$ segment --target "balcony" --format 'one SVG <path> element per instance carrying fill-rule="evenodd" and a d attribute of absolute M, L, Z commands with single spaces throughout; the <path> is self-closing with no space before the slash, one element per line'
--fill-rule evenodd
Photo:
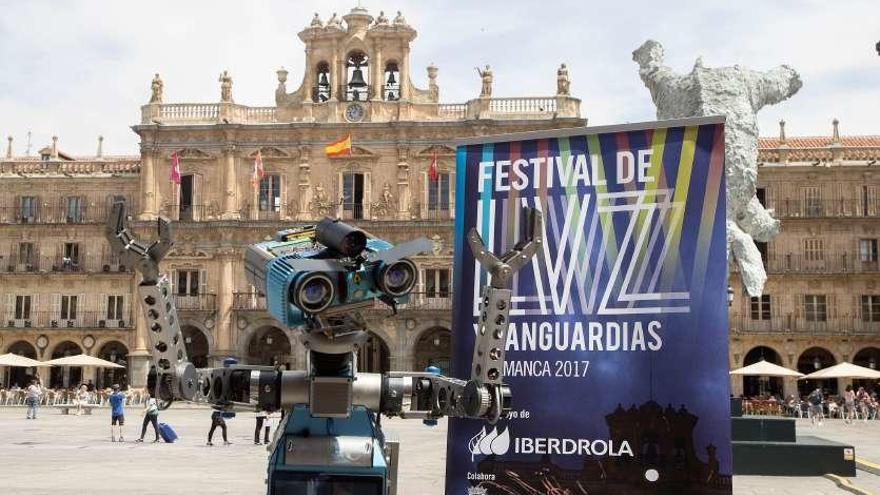
<path fill-rule="evenodd" d="M 51 206 L 41 205 L 37 207 L 0 207 L 0 223 L 11 224 L 104 224 L 111 209 L 103 204 L 93 206 L 82 206 L 78 208 L 71 208 L 63 206 Z"/>
<path fill-rule="evenodd" d="M 808 321 L 803 317 L 789 313 L 784 315 L 774 316 L 768 320 L 754 320 L 747 316 L 732 315 L 730 319 L 730 330 L 751 333 L 786 333 L 808 335 L 863 335 L 880 336 L 880 322 L 865 321 L 860 317 L 853 317 L 846 315 L 842 317 L 828 318 L 824 321 Z"/>
<path fill-rule="evenodd" d="M 0 321 L 3 328 L 29 328 L 52 329 L 130 329 L 134 327 L 134 323 L 131 312 L 124 314 L 122 318 L 108 318 L 107 312 L 89 311 L 78 311 L 74 314 L 66 315 L 73 318 L 61 318 L 62 315 L 57 312 L 39 311 L 31 311 L 28 318 L 6 318 Z"/>
<path fill-rule="evenodd" d="M 241 218 L 243 220 L 258 221 L 279 221 L 283 219 L 282 211 L 285 209 L 285 205 L 278 206 L 277 209 L 254 209 L 251 205 L 247 205 L 240 210 Z"/>
<path fill-rule="evenodd" d="M 431 204 L 415 203 L 413 208 L 414 212 L 414 217 L 422 220 L 441 221 L 448 221 L 453 219 L 454 205 L 450 204 Z"/>
<path fill-rule="evenodd" d="M 855 199 L 839 199 L 835 200 L 788 200 L 770 201 L 767 207 L 773 209 L 776 217 L 785 219 L 798 218 L 876 218 L 880 217 L 880 200 L 875 199 L 866 201 Z"/>
<path fill-rule="evenodd" d="M 184 222 L 195 222 L 205 220 L 214 220 L 218 213 L 213 205 L 179 205 L 173 204 L 171 205 L 165 205 L 162 209 L 160 213 L 165 216 L 173 220 Z"/>
<path fill-rule="evenodd" d="M 175 294 L 174 299 L 175 305 L 178 311 L 214 311 L 217 309 L 216 302 L 216 294 L 210 294 L 186 295 Z"/>
<path fill-rule="evenodd" d="M 266 300 L 264 296 L 259 295 L 255 292 L 233 292 L 233 310 L 242 311 L 266 311 Z"/>
<path fill-rule="evenodd" d="M 35 274 L 48 273 L 69 273 L 73 274 L 98 273 L 129 273 L 129 268 L 119 262 L 118 257 L 102 255 L 89 255 L 87 256 L 70 257 L 58 256 L 53 257 L 37 256 L 25 261 L 17 260 L 7 263 L 5 268 L 7 273 L 31 273 Z"/>
<path fill-rule="evenodd" d="M 765 260 L 765 268 L 768 274 L 869 274 L 880 273 L 880 263 L 876 261 L 862 261 L 858 253 L 831 254 L 824 253 L 822 259 L 816 259 L 799 254 L 789 253 L 785 254 L 771 254 Z M 730 263 L 731 272 L 737 273 L 739 269 L 735 263 Z"/>
<path fill-rule="evenodd" d="M 449 297 L 439 297 L 439 292 L 428 293 L 424 292 L 414 292 L 410 294 L 410 298 L 408 302 L 398 305 L 398 312 L 413 311 L 448 311 L 452 309 L 452 299 Z M 374 310 L 383 311 L 390 311 L 390 307 L 378 300 L 376 300 L 373 307 Z"/>

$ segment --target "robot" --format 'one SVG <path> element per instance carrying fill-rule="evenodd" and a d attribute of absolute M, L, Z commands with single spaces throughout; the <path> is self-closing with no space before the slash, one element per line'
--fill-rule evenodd
<path fill-rule="evenodd" d="M 367 341 L 367 324 L 359 311 L 380 301 L 396 312 L 397 305 L 406 302 L 417 280 L 417 267 L 408 257 L 430 249 L 431 242 L 424 238 L 396 245 L 329 217 L 315 225 L 279 231 L 272 240 L 248 246 L 245 256 L 246 277 L 266 298 L 268 312 L 282 324 L 301 329 L 300 339 L 308 352 L 305 370 L 286 370 L 276 367 L 233 364 L 220 368 L 198 369 L 188 360 L 169 281 L 158 266 L 173 245 L 173 226 L 167 218 L 158 218 L 158 240 L 148 243 L 138 241 L 128 228 L 125 202 L 116 201 L 106 227 L 106 237 L 128 266 L 135 266 L 143 278 L 137 292 L 145 316 L 155 368 L 155 392 L 165 409 L 175 400 L 193 401 L 199 395 L 216 409 L 226 413 L 257 408 L 285 413 L 269 449 L 267 481 L 269 495 L 396 495 L 399 443 L 386 438 L 381 428 L 380 415 L 433 421 L 444 416 L 483 419 L 493 424 L 510 410 L 511 392 L 502 379 L 511 295 L 511 278 L 542 247 L 543 218 L 536 209 L 525 210 L 524 238 L 500 258 L 488 251 L 476 229 L 468 233 L 468 245 L 490 278 L 481 291 L 480 314 L 469 380 L 461 380 L 430 372 L 357 373 L 357 351 Z"/>

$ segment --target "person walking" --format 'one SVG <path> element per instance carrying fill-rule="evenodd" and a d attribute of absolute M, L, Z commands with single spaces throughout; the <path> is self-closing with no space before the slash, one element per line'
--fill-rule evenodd
<path fill-rule="evenodd" d="M 844 395 L 844 405 L 845 403 L 844 416 L 845 424 L 851 424 L 857 417 L 855 400 L 856 402 L 856 395 L 852 385 L 847 385 Z"/>
<path fill-rule="evenodd" d="M 254 434 L 254 445 L 261 445 L 260 438 L 261 431 L 267 418 L 267 412 L 263 409 L 258 406 L 255 412 L 255 418 L 256 422 Z M 268 444 L 269 428 L 268 424 L 266 424 L 265 429 L 265 443 Z"/>
<path fill-rule="evenodd" d="M 117 442 L 117 430 L 118 432 L 118 442 L 124 442 L 122 431 L 124 424 L 124 408 L 125 396 L 120 390 L 120 386 L 115 383 L 112 387 L 113 391 L 109 398 L 109 401 L 111 405 L 111 442 Z"/>
<path fill-rule="evenodd" d="M 227 428 L 225 420 L 221 411 L 215 410 L 212 414 L 211 418 L 213 422 L 209 431 L 207 445 L 213 447 L 212 438 L 215 431 L 218 426 L 221 428 L 224 445 L 229 445 L 232 443 L 228 442 L 227 433 Z"/>
<path fill-rule="evenodd" d="M 821 426 L 824 417 L 823 404 L 823 396 L 821 387 L 817 387 L 812 393 L 810 393 L 807 399 L 810 405 L 810 412 L 811 424 Z"/>
<path fill-rule="evenodd" d="M 143 442 L 148 423 L 152 423 L 155 435 L 154 443 L 159 442 L 160 436 L 158 424 L 158 419 L 159 409 L 157 400 L 147 393 L 145 394 L 144 409 L 144 416 L 140 438 L 135 441 L 139 443 Z"/>
<path fill-rule="evenodd" d="M 37 410 L 42 394 L 42 389 L 37 379 L 33 379 L 27 388 L 25 402 L 27 406 L 27 419 L 37 419 Z"/>

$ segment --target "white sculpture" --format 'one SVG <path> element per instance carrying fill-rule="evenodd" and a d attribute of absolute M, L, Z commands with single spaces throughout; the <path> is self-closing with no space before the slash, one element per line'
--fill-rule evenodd
<path fill-rule="evenodd" d="M 795 94 L 803 86 L 798 73 L 790 67 L 784 65 L 766 72 L 753 71 L 739 66 L 714 68 L 705 68 L 700 57 L 689 74 L 679 74 L 663 64 L 664 50 L 659 42 L 650 39 L 633 52 L 633 59 L 640 65 L 639 73 L 657 108 L 657 119 L 668 119 L 715 115 L 726 115 L 725 134 L 725 161 L 727 184 L 727 222 L 728 256 L 732 254 L 740 269 L 741 276 L 747 292 L 752 297 L 760 296 L 767 278 L 760 254 L 753 241 L 766 242 L 779 233 L 779 222 L 759 202 L 756 196 L 758 128 L 756 114 L 762 107 L 780 102 Z"/>

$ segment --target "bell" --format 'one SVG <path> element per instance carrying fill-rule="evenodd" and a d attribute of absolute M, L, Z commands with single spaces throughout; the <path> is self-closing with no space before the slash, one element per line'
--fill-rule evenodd
<path fill-rule="evenodd" d="M 392 85 L 396 84 L 396 80 L 394 76 L 394 72 L 390 72 L 389 75 L 387 82 L 388 85 Z"/>
<path fill-rule="evenodd" d="M 364 80 L 361 68 L 356 68 L 353 72 L 352 77 L 349 83 L 349 87 L 366 87 L 367 85 Z"/>
<path fill-rule="evenodd" d="M 329 84 L 328 80 L 327 75 L 325 72 L 321 72 L 319 76 L 319 85 L 327 85 Z"/>

